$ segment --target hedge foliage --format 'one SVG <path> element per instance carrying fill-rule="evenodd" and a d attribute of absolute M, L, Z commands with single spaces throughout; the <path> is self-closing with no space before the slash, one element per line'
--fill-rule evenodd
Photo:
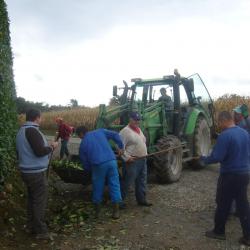
<path fill-rule="evenodd" d="M 13 74 L 13 61 L 11 48 L 10 41 L 9 22 L 8 17 L 7 8 L 4 0 L 0 0 L 0 184 L 3 183 L 5 177 L 11 173 L 15 166 L 15 138 L 17 127 L 17 115 L 15 101 L 16 95 L 14 79 Z"/>

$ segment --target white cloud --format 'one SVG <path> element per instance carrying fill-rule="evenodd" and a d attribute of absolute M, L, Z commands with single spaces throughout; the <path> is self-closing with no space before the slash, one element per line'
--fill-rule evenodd
<path fill-rule="evenodd" d="M 122 84 L 123 79 L 128 81 L 134 77 L 151 78 L 173 73 L 173 68 L 178 68 L 181 74 L 187 76 L 196 72 L 200 73 L 212 96 L 217 97 L 227 92 L 250 95 L 247 85 L 250 79 L 249 62 L 250 52 L 249 48 L 250 38 L 248 30 L 250 25 L 250 2 L 242 0 L 237 2 L 231 1 L 141 1 L 115 2 L 111 1 L 105 6 L 99 1 L 94 1 L 83 4 L 78 1 L 72 1 L 72 12 L 66 11 L 68 6 L 62 0 L 58 13 L 54 15 L 61 18 L 52 18 L 57 8 L 55 3 L 51 5 L 48 11 L 48 6 L 41 9 L 28 8 L 28 16 L 25 22 L 25 8 L 13 0 L 10 5 L 12 40 L 13 52 L 18 55 L 14 60 L 15 76 L 18 94 L 29 100 L 46 102 L 50 104 L 67 104 L 71 98 L 77 99 L 80 104 L 93 106 L 102 103 L 107 103 L 112 93 L 112 84 Z M 65 25 L 65 30 L 61 29 L 60 23 L 69 22 L 69 26 Z M 84 15 L 86 7 L 89 13 Z M 32 15 L 33 10 L 38 16 Z M 45 5 L 44 1 L 38 5 Z M 71 31 L 70 26 L 75 26 Z M 29 1 L 25 0 L 26 6 Z"/>

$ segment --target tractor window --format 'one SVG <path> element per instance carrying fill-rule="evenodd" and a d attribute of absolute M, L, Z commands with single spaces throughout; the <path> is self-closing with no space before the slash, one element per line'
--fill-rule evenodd
<path fill-rule="evenodd" d="M 199 105 L 200 103 L 209 114 L 209 112 L 208 104 L 210 104 L 212 102 L 209 94 L 202 80 L 198 74 L 196 74 L 191 76 L 188 78 L 192 78 L 194 82 L 194 92 L 195 100 Z"/>
<path fill-rule="evenodd" d="M 135 92 L 135 98 L 133 98 L 137 101 L 142 101 L 143 99 L 143 87 L 138 87 L 137 85 Z"/>
<path fill-rule="evenodd" d="M 181 106 L 187 106 L 189 103 L 185 89 L 183 85 L 180 85 L 180 89 L 179 87 L 180 93 L 180 102 Z"/>

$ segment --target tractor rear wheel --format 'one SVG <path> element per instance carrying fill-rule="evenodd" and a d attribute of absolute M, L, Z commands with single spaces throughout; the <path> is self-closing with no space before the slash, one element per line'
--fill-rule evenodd
<path fill-rule="evenodd" d="M 198 156 L 202 155 L 206 156 L 209 155 L 211 146 L 211 135 L 209 126 L 205 118 L 201 117 L 197 119 L 197 120 L 194 132 L 194 156 Z M 199 160 L 193 160 L 191 163 L 194 168 L 198 169 L 203 167 L 199 162 Z"/>
<path fill-rule="evenodd" d="M 154 158 L 154 167 L 156 172 L 157 178 L 160 183 L 172 183 L 178 181 L 180 177 L 182 169 L 182 149 L 180 140 L 176 137 L 171 135 L 162 137 L 158 142 L 157 141 L 156 147 L 158 151 L 166 149 L 170 147 L 178 147 L 179 145 L 179 148 L 171 150 L 165 153 L 157 155 Z"/>

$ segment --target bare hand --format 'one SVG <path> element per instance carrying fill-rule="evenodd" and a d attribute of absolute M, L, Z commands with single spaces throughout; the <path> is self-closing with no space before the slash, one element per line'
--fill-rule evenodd
<path fill-rule="evenodd" d="M 122 149 L 117 149 L 117 152 L 118 156 L 122 156 L 124 154 L 124 150 Z"/>
<path fill-rule="evenodd" d="M 125 162 L 129 164 L 134 162 L 136 159 L 136 157 L 132 156 Z"/>
<path fill-rule="evenodd" d="M 53 142 L 52 141 L 51 146 L 53 149 L 53 150 L 58 147 L 58 142 Z"/>

